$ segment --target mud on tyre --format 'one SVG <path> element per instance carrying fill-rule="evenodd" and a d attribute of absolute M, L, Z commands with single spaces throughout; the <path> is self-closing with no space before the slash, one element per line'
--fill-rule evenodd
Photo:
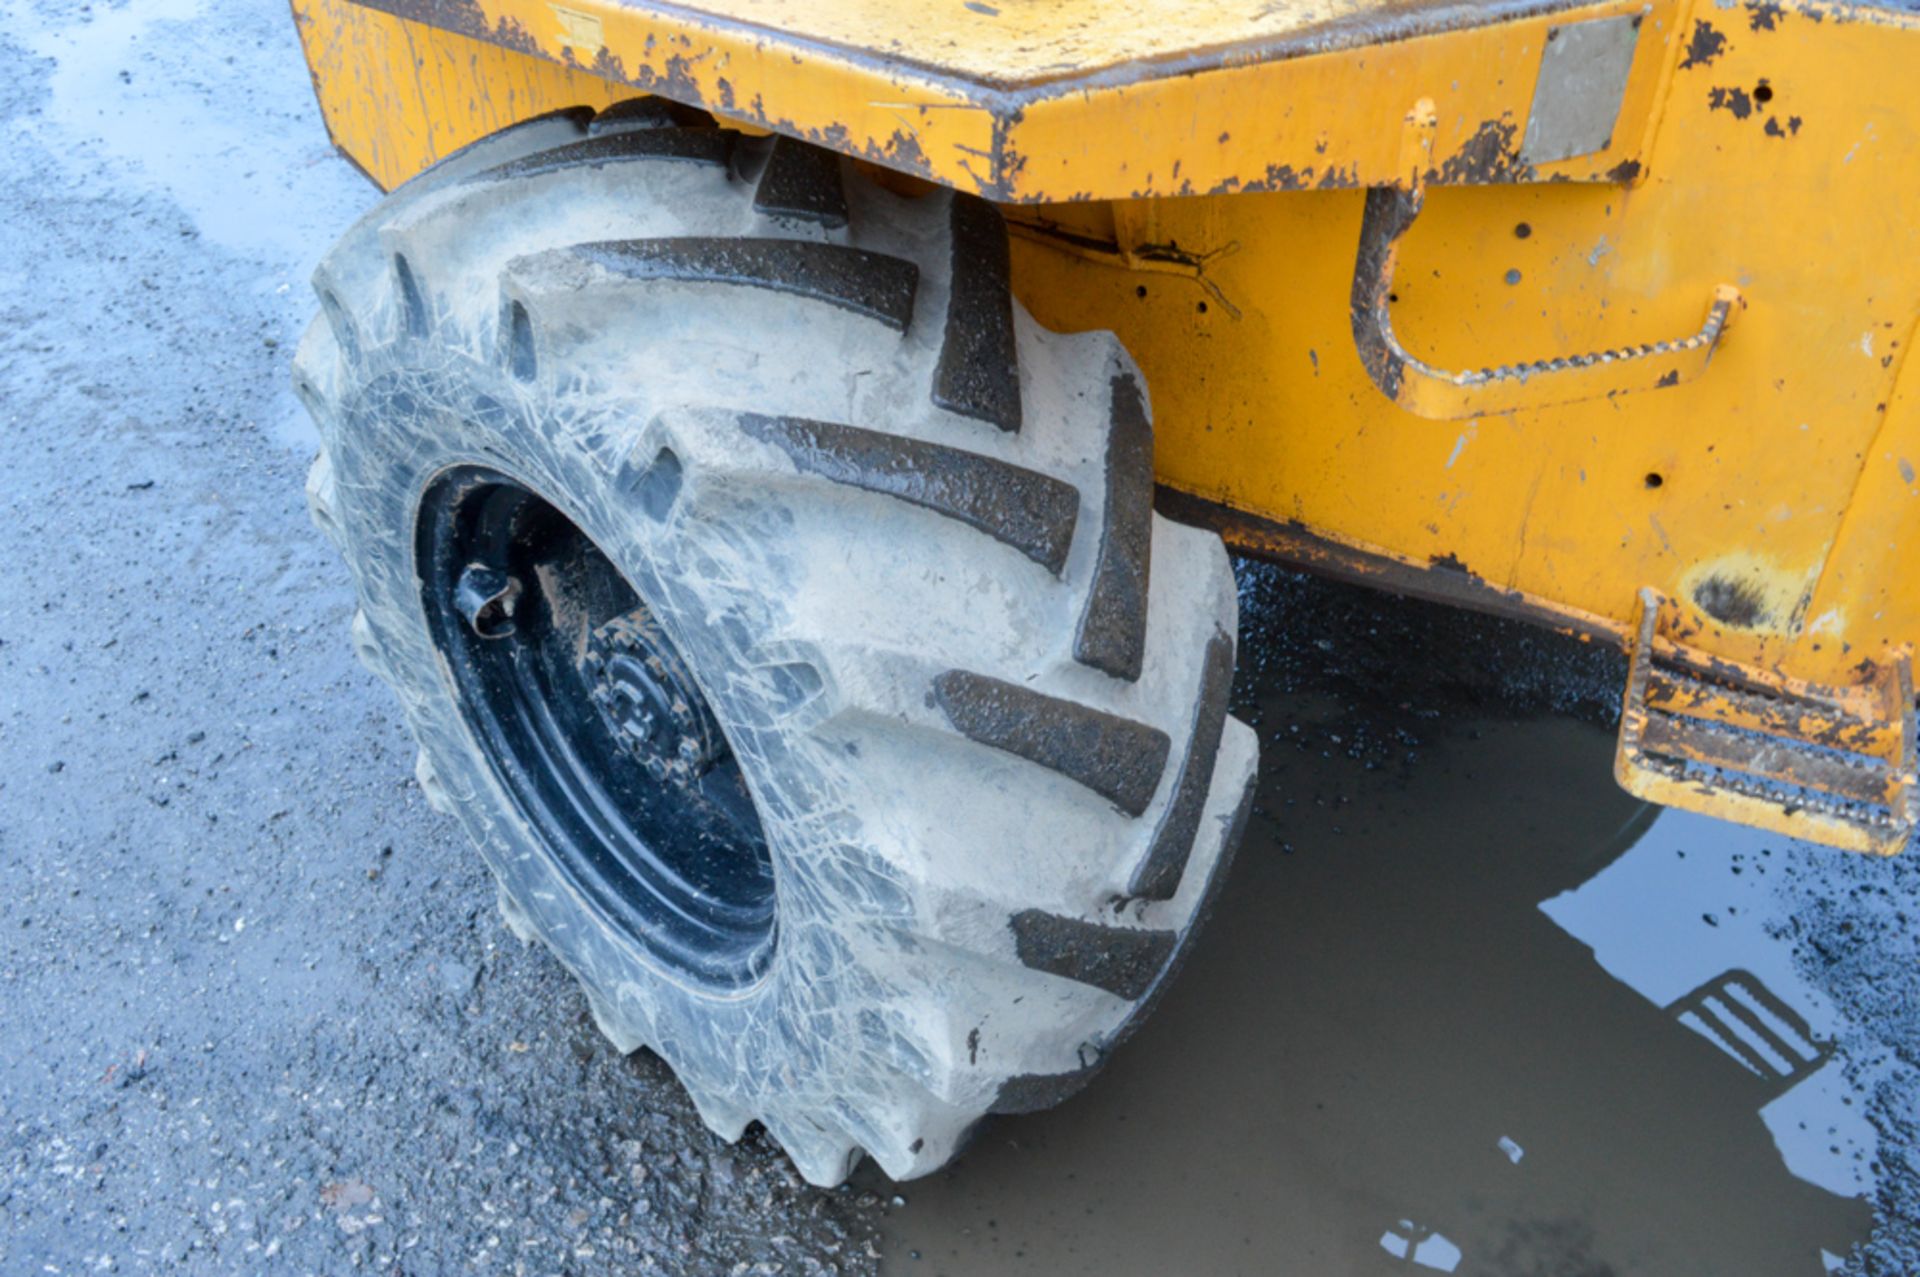
<path fill-rule="evenodd" d="M 346 558 L 357 585 L 356 650 L 397 693 L 420 745 L 418 777 L 430 801 L 460 818 L 496 873 L 508 923 L 547 944 L 581 981 L 600 1026 L 621 1051 L 650 1047 L 674 1067 L 710 1127 L 729 1140 L 760 1120 L 813 1183 L 839 1182 L 865 1151 L 899 1179 L 940 1167 L 980 1116 L 1049 1105 L 1084 1084 L 1165 980 L 1233 846 L 1255 769 L 1253 733 L 1226 714 L 1236 620 L 1233 581 L 1220 541 L 1152 513 L 1151 430 L 1139 375 L 1113 335 L 1046 332 L 1009 298 L 1006 232 L 995 209 L 968 196 L 897 197 L 832 155 L 785 140 L 743 137 L 655 101 L 531 120 L 460 151 L 384 200 L 344 237 L 315 275 L 323 312 L 300 347 L 295 382 L 324 439 L 308 488 L 314 517 Z"/>

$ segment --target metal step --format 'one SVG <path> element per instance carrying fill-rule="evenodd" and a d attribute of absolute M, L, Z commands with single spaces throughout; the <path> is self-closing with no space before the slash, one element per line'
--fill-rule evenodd
<path fill-rule="evenodd" d="M 1829 697 L 1773 685 L 1761 674 L 1719 661 L 1665 638 L 1658 626 L 1666 602 L 1656 591 L 1643 590 L 1616 755 L 1616 775 L 1624 788 L 1642 798 L 1829 845 L 1878 854 L 1894 854 L 1904 846 L 1916 822 L 1914 694 L 1909 659 L 1874 669 L 1865 682 Z"/>

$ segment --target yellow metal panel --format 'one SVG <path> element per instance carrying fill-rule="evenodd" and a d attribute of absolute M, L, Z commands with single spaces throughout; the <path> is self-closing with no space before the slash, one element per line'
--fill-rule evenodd
<path fill-rule="evenodd" d="M 1678 28 L 1680 0 L 1468 5 L 1367 0 L 1280 0 L 1258 7 L 1166 0 L 1131 7 L 1123 17 L 1094 1 L 906 4 L 783 0 L 711 0 L 699 9 L 605 0 L 360 0 L 362 6 L 553 61 L 946 184 L 1014 202 L 1369 185 L 1394 179 L 1398 122 L 1416 96 L 1436 102 L 1435 178 L 1449 183 L 1568 178 L 1587 180 L 1634 172 Z M 1643 28 L 1611 141 L 1593 154 L 1529 168 L 1518 159 L 1546 38 L 1557 23 L 1643 14 Z"/>
<path fill-rule="evenodd" d="M 1037 210 L 1016 246 L 1016 281 L 1027 304 L 1050 325 L 1115 328 L 1143 366 L 1154 398 L 1162 479 L 1201 496 L 1409 563 L 1458 562 L 1492 586 L 1624 626 L 1639 587 L 1652 584 L 1688 612 L 1686 640 L 1727 658 L 1841 684 L 1914 634 L 1920 583 L 1890 570 L 1888 544 L 1913 538 L 1914 499 L 1879 495 L 1849 539 L 1866 561 L 1833 589 L 1855 597 L 1874 588 L 1872 605 L 1816 604 L 1813 595 L 1872 442 L 1882 434 L 1898 353 L 1920 315 L 1920 116 L 1903 102 L 1920 55 L 1920 29 L 1823 22 L 1784 12 L 1763 28 L 1743 22 L 1708 64 L 1679 68 L 1643 181 L 1631 188 L 1562 184 L 1433 190 L 1402 248 L 1393 323 L 1408 346 L 1434 364 L 1455 369 L 1565 356 L 1693 330 L 1717 285 L 1737 283 L 1750 304 L 1703 374 L 1687 384 L 1454 422 L 1426 421 L 1391 404 L 1369 380 L 1354 350 L 1349 301 L 1363 197 L 1353 193 L 1263 195 L 1119 205 L 1117 216 L 1066 206 Z M 1084 238 L 1143 236 L 1132 256 L 1158 258 L 1156 276 L 1047 232 L 1050 225 Z M 1896 457 L 1875 471 L 1880 485 L 1904 484 Z M 1817 619 L 1828 640 L 1818 646 L 1798 641 Z M 1920 467 L 1920 440 L 1901 454 Z"/>
<path fill-rule="evenodd" d="M 1792 665 L 1809 666 L 1877 658 L 1873 635 L 1903 636 L 1920 646 L 1920 366 L 1911 355 L 1919 331 L 1910 326 L 1897 334 L 1884 328 L 1876 335 L 1885 357 L 1894 356 L 1901 372 L 1881 428 L 1870 443 L 1826 564 L 1806 611 Z"/>
<path fill-rule="evenodd" d="M 1678 4 L 1625 0 L 1357 49 L 1219 67 L 1200 74 L 1089 84 L 1080 92 L 1032 97 L 1006 131 L 1002 180 L 984 191 L 997 199 L 1018 202 L 1388 185 L 1405 177 L 1399 166 L 1403 119 L 1417 99 L 1433 101 L 1436 119 L 1430 174 L 1443 184 L 1626 177 L 1638 172 L 1643 137 L 1677 33 Z M 1611 143 L 1596 153 L 1555 164 L 1526 166 L 1518 159 L 1547 34 L 1558 23 L 1647 14 Z"/>
<path fill-rule="evenodd" d="M 384 189 L 390 189 L 461 146 L 522 119 L 572 105 L 603 106 L 632 95 L 597 76 L 515 52 L 499 45 L 419 26 L 345 0 L 291 0 L 326 124 L 336 143 Z"/>
<path fill-rule="evenodd" d="M 670 7 L 690 22 L 754 29 L 784 43 L 912 67 L 933 75 L 1008 91 L 1085 79 L 1099 73 L 1136 77 L 1163 66 L 1177 72 L 1197 65 L 1264 60 L 1316 51 L 1377 45 L 1432 31 L 1495 25 L 1506 20 L 1576 7 L 1570 0 L 1496 0 L 1469 5 L 1443 0 L 1260 0 L 1224 4 L 1217 0 L 1133 0 L 1121 10 L 1108 0 L 927 0 L 909 5 L 889 0 L 700 0 Z M 505 13 L 541 42 L 571 13 L 600 14 L 618 6 L 579 0 L 539 7 L 483 3 L 479 6 L 492 23 Z M 422 0 L 415 12 L 451 19 L 473 5 Z M 640 2 L 628 7 L 669 12 L 669 5 Z"/>

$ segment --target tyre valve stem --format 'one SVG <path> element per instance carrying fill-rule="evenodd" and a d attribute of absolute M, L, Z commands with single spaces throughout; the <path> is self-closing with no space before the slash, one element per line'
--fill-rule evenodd
<path fill-rule="evenodd" d="M 523 588 L 519 580 L 498 569 L 475 563 L 467 566 L 459 577 L 454 593 L 455 606 L 477 636 L 486 639 L 499 639 L 515 634 L 514 612 Z"/>

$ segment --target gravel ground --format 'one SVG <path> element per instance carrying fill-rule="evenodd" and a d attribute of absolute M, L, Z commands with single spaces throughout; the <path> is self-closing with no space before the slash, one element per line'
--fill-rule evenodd
<path fill-rule="evenodd" d="M 9 445 L 0 493 L 0 556 L 15 570 L 0 598 L 0 1272 L 874 1273 L 886 1231 L 945 1209 L 869 1174 L 849 1191 L 814 1192 L 758 1133 L 731 1148 L 705 1134 L 671 1076 L 650 1056 L 616 1057 L 558 964 L 505 932 L 479 861 L 421 800 L 400 715 L 350 654 L 346 575 L 307 521 L 301 487 L 313 443 L 287 384 L 286 359 L 311 310 L 304 281 L 318 255 L 374 195 L 326 143 L 284 8 L 229 0 L 79 6 L 27 0 L 0 14 L 0 426 Z M 1619 676 L 1612 659 L 1499 627 L 1259 570 L 1247 572 L 1248 606 L 1290 626 L 1249 650 L 1240 696 L 1246 706 L 1290 696 L 1337 704 L 1338 714 L 1260 723 L 1270 755 L 1338 787 L 1418 767 L 1447 720 L 1553 713 L 1605 721 Z M 1878 1138 L 1864 1175 L 1875 1219 L 1850 1272 L 1920 1273 L 1920 943 L 1920 864 L 1807 853 L 1773 876 L 1767 927 L 1830 1007 L 1849 1087 Z M 1294 853 L 1287 816 L 1268 810 L 1244 857 Z M 1460 1272 L 1535 1271 L 1471 1256 Z M 1407 650 L 1424 654 L 1419 686 L 1400 667 Z M 1554 1272 L 1636 1272 L 1620 1260 Z M 1098 1086 L 1074 1121 L 1100 1118 Z M 1045 1134 L 1041 1119 L 994 1129 Z"/>
<path fill-rule="evenodd" d="M 650 1057 L 621 1060 L 599 1036 L 559 965 L 505 933 L 480 862 L 421 800 L 398 711 L 351 656 L 349 586 L 337 558 L 309 526 L 301 488 L 310 451 L 285 360 L 311 312 L 305 281 L 316 255 L 375 195 L 327 146 L 284 7 L 234 2 L 189 20 L 194 5 L 99 9 L 75 23 L 56 5 L 0 18 L 0 104 L 9 146 L 0 181 L 0 418 L 8 443 L 0 551 L 16 572 L 0 603 L 0 1177 L 0 1271 L 245 1272 L 276 1256 L 285 1271 L 722 1272 L 762 1262 L 792 1273 L 870 1271 L 871 1202 L 808 1190 L 764 1137 L 730 1148 L 707 1136 L 670 1075 Z"/>

